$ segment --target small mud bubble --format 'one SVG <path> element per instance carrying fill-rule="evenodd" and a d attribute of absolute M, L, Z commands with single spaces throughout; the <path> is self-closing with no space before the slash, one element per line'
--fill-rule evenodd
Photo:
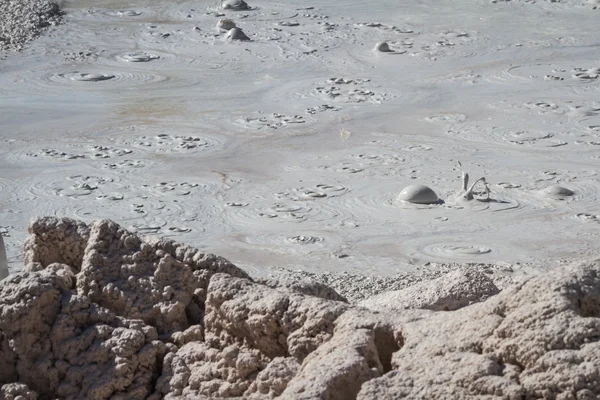
<path fill-rule="evenodd" d="M 402 190 L 398 196 L 398 200 L 410 203 L 417 204 L 432 204 L 439 203 L 440 200 L 436 193 L 430 188 L 424 185 L 417 184 L 413 185 L 409 185 Z"/>
<path fill-rule="evenodd" d="M 374 50 L 374 51 L 381 52 L 393 52 L 389 46 L 387 42 L 379 42 L 375 45 Z"/>
<path fill-rule="evenodd" d="M 436 245 L 432 246 L 428 249 L 432 254 L 441 255 L 451 257 L 459 257 L 477 255 L 489 254 L 492 250 L 488 248 L 479 246 L 467 245 Z"/>
<path fill-rule="evenodd" d="M 95 82 L 109 80 L 115 78 L 115 76 L 113 75 L 108 74 L 86 73 L 77 73 L 70 77 L 71 80 L 80 81 L 91 82 Z"/>
<path fill-rule="evenodd" d="M 323 238 L 311 236 L 298 235 L 296 236 L 290 237 L 288 240 L 293 243 L 301 244 L 304 245 L 308 244 L 312 244 L 323 241 L 324 240 Z"/>
<path fill-rule="evenodd" d="M 146 53 L 131 53 L 121 56 L 121 57 L 124 61 L 131 62 L 148 62 L 160 58 L 160 56 Z"/>
<path fill-rule="evenodd" d="M 545 196 L 558 199 L 563 199 L 563 198 L 572 196 L 576 193 L 575 192 L 569 189 L 559 185 L 552 185 L 542 190 L 542 192 Z"/>
<path fill-rule="evenodd" d="M 221 3 L 221 8 L 224 10 L 236 10 L 234 11 L 246 10 L 250 9 L 250 8 L 246 2 L 242 0 L 222 0 Z"/>
<path fill-rule="evenodd" d="M 228 31 L 226 35 L 226 39 L 231 40 L 248 41 L 251 39 L 239 28 L 233 28 Z"/>
<path fill-rule="evenodd" d="M 134 17 L 141 16 L 142 12 L 134 10 L 117 10 L 115 11 L 109 11 L 105 14 L 112 16 L 121 17 Z"/>

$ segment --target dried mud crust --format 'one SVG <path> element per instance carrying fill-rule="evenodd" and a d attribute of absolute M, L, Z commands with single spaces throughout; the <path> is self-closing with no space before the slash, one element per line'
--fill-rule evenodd
<path fill-rule="evenodd" d="M 593 261 L 556 270 L 543 276 L 527 278 L 501 291 L 484 276 L 463 268 L 431 282 L 429 291 L 426 283 L 378 297 L 366 308 L 330 299 L 339 295 L 323 286 L 272 280 L 267 284 L 256 282 L 226 260 L 168 240 L 140 237 L 105 219 L 87 225 L 72 219 L 45 218 L 32 222 L 26 246 L 26 269 L 0 282 L 0 399 L 163 399 L 222 398 L 341 399 L 439 399 L 596 398 L 600 393 L 600 263 Z"/>

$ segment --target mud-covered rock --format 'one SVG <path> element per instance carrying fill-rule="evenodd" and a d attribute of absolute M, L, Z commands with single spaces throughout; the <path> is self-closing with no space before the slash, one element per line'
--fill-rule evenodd
<path fill-rule="evenodd" d="M 333 289 L 322 283 L 306 278 L 280 276 L 258 281 L 268 286 L 280 290 L 284 290 L 335 301 L 347 302 L 347 300 Z"/>
<path fill-rule="evenodd" d="M 72 290 L 73 280 L 56 274 L 57 267 L 39 272 L 26 272 L 10 276 L 0 286 L 0 354 L 5 363 L 1 383 L 11 383 L 15 381 L 26 384 L 43 397 L 73 399 L 82 398 L 99 399 L 118 398 L 142 398 L 151 391 L 159 356 L 164 346 L 157 338 L 156 330 L 139 320 L 125 319 L 94 303 L 86 296 L 79 295 Z"/>
<path fill-rule="evenodd" d="M 498 293 L 499 289 L 487 275 L 473 268 L 463 268 L 451 272 L 434 280 L 421 282 L 402 290 L 386 292 L 369 298 L 358 303 L 358 305 L 375 310 L 399 311 L 404 309 L 417 308 L 428 309 L 438 311 L 452 311 L 474 303 L 480 302 Z"/>
<path fill-rule="evenodd" d="M 569 399 L 591 399 L 600 396 L 600 264 L 596 262 L 541 276 L 509 288 L 484 302 L 452 312 L 416 314 L 401 316 L 405 345 L 392 356 L 393 371 L 362 386 L 358 399 L 431 399 L 454 398 L 517 399 L 526 398 Z"/>
<path fill-rule="evenodd" d="M 60 263 L 69 265 L 76 274 L 80 271 L 85 249 L 89 240 L 90 230 L 87 224 L 80 221 L 68 218 L 45 217 L 32 221 L 29 225 L 28 229 L 30 236 L 26 240 L 24 246 L 24 264 L 27 266 L 33 263 L 40 263 L 42 268 L 54 263 Z"/>
<path fill-rule="evenodd" d="M 25 243 L 25 261 L 29 270 L 41 270 L 54 263 L 68 264 L 77 275 L 77 290 L 79 294 L 87 296 L 93 301 L 123 317 L 138 318 L 155 327 L 161 335 L 186 330 L 190 326 L 203 323 L 205 294 L 211 274 L 221 271 L 233 276 L 247 277 L 246 273 L 224 259 L 172 241 L 153 237 L 141 237 L 122 228 L 110 220 L 98 220 L 89 225 L 66 218 L 45 217 L 31 223 L 29 228 L 31 235 Z"/>
<path fill-rule="evenodd" d="M 349 308 L 347 304 L 275 290 L 260 284 L 256 284 L 245 279 L 233 278 L 223 274 L 214 275 L 210 283 L 206 307 L 207 311 L 205 319 L 207 342 L 223 345 L 228 344 L 244 345 L 258 349 L 270 358 L 292 356 L 301 360 L 332 336 L 335 319 Z"/>

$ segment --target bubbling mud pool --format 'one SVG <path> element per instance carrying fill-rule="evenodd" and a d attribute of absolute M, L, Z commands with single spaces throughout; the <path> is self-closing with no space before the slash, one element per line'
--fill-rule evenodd
<path fill-rule="evenodd" d="M 0 224 L 10 268 L 18 269 L 28 219 L 51 214 L 82 219 L 109 218 L 137 232 L 171 237 L 221 255 L 258 276 L 281 266 L 313 272 L 352 272 L 389 275 L 432 261 L 549 263 L 559 259 L 596 256 L 599 215 L 600 75 L 595 31 L 599 11 L 586 1 L 539 2 L 451 1 L 397 2 L 390 0 L 367 3 L 355 0 L 307 2 L 184 1 L 65 1 L 65 22 L 18 53 L 4 53 L 0 78 Z M 484 179 L 468 194 L 460 182 L 463 171 Z"/>

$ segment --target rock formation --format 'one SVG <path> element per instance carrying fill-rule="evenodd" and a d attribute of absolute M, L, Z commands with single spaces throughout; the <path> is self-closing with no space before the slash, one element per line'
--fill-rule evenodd
<path fill-rule="evenodd" d="M 44 218 L 30 224 L 30 237 L 25 244 L 25 270 L 0 282 L 0 399 L 154 399 L 240 398 L 323 399 L 592 399 L 600 396 L 600 262 L 590 262 L 529 279 L 500 292 L 480 273 L 467 269 L 454 272 L 438 280 L 364 302 L 372 309 L 349 305 L 326 288 L 282 280 L 257 283 L 227 260 L 169 240 L 136 236 L 107 219 L 87 224 L 68 219 Z"/>
<path fill-rule="evenodd" d="M 600 263 L 595 263 L 581 265 L 532 279 L 509 288 L 484 302 L 452 312 L 429 313 L 421 315 L 401 316 L 405 346 L 392 357 L 392 372 L 363 384 L 358 399 L 413 398 L 535 399 L 594 399 L 600 395 Z"/>

